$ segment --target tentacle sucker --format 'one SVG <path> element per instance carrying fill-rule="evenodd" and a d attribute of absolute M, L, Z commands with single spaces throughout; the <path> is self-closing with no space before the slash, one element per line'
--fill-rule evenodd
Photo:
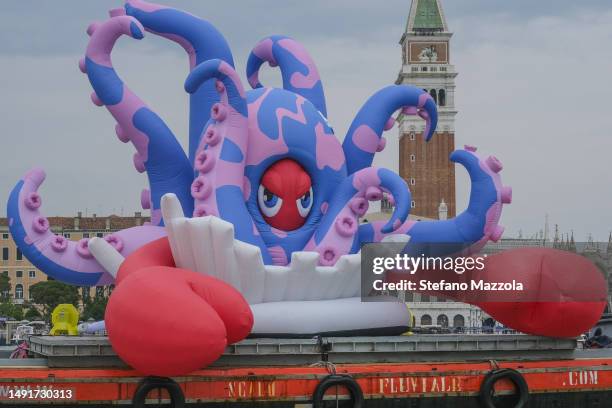
<path fill-rule="evenodd" d="M 394 173 L 387 169 L 370 167 L 359 171 L 350 176 L 338 187 L 328 209 L 314 235 L 307 245 L 305 249 L 319 252 L 321 256 L 319 261 L 320 265 L 334 265 L 341 255 L 357 252 L 360 245 L 359 236 L 359 218 L 363 216 L 368 208 L 368 201 L 377 201 L 383 198 L 383 188 L 391 192 L 397 199 L 398 204 L 391 217 L 381 230 L 390 233 L 401 226 L 408 217 L 411 199 L 411 194 L 404 180 Z"/>

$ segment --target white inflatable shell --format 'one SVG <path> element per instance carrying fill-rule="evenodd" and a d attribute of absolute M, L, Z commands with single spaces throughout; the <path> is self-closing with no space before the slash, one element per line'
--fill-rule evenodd
<path fill-rule="evenodd" d="M 294 252 L 289 266 L 264 265 L 260 251 L 258 247 L 234 239 L 234 229 L 232 224 L 214 216 L 195 218 L 178 217 L 170 218 L 163 214 L 173 256 L 178 267 L 192 270 L 218 278 L 230 284 L 240 291 L 250 304 L 287 301 L 325 300 L 356 297 L 360 295 L 360 254 L 342 256 L 334 266 L 329 267 L 317 266 L 319 254 L 314 252 Z"/>
<path fill-rule="evenodd" d="M 360 254 L 343 255 L 334 266 L 317 266 L 319 253 L 311 252 L 294 252 L 288 266 L 264 265 L 259 248 L 235 239 L 233 225 L 217 217 L 211 216 L 196 218 L 185 218 L 177 198 L 171 193 L 162 198 L 162 212 L 173 256 L 177 267 L 192 270 L 218 278 L 230 284 L 240 291 L 251 306 L 255 319 L 252 334 L 285 335 L 344 332 L 401 327 L 408 327 L 410 323 L 410 313 L 404 304 L 396 301 L 380 302 L 360 302 Z M 89 246 L 99 263 L 115 276 L 122 259 L 106 241 L 93 238 Z"/>

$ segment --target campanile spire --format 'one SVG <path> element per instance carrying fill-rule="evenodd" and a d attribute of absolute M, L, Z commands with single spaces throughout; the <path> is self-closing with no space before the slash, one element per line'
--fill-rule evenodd
<path fill-rule="evenodd" d="M 448 32 L 448 27 L 443 12 L 440 0 L 414 0 L 412 3 L 406 29 L 406 32 L 417 32 L 423 30 L 427 31 Z"/>

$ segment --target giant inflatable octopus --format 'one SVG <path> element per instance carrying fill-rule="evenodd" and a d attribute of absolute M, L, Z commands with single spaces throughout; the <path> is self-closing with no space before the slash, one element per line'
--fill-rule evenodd
<path fill-rule="evenodd" d="M 408 219 L 412 194 L 403 179 L 389 169 L 372 167 L 374 155 L 386 147 L 382 133 L 393 126 L 395 113 L 420 116 L 425 122 L 424 138 L 433 137 L 437 122 L 437 106 L 425 91 L 411 86 L 392 85 L 378 91 L 360 108 L 341 145 L 328 119 L 323 85 L 313 60 L 303 46 L 287 36 L 272 36 L 257 42 L 248 59 L 246 76 L 253 90 L 245 91 L 226 40 L 210 23 L 185 12 L 137 0 L 129 0 L 124 8 L 111 10 L 109 20 L 89 25 L 90 42 L 79 66 L 93 87 L 92 102 L 107 109 L 117 122 L 115 129 L 119 141 L 133 143 L 135 170 L 147 173 L 150 188 L 141 193 L 142 208 L 151 210 L 151 223 L 76 243 L 50 231 L 48 220 L 40 214 L 41 198 L 37 192 L 46 175 L 39 169 L 30 170 L 12 191 L 8 204 L 11 234 L 29 261 L 53 278 L 79 286 L 117 284 L 106 309 L 105 323 L 112 346 L 122 359 L 144 374 L 175 375 L 187 373 L 214 362 L 229 344 L 250 336 L 310 336 L 315 335 L 400 334 L 410 326 L 410 316 L 404 304 L 396 302 L 360 302 L 360 249 L 363 243 L 397 240 L 413 243 L 461 242 L 470 254 L 479 250 L 488 240 L 498 241 L 504 229 L 498 225 L 503 205 L 511 202 L 511 188 L 503 186 L 499 174 L 503 166 L 493 155 L 482 159 L 471 146 L 454 152 L 449 159 L 464 166 L 472 180 L 468 208 L 452 220 L 415 222 Z M 494 279 L 512 277 L 553 282 L 563 302 L 503 302 L 478 304 L 498 320 L 523 332 L 555 336 L 575 336 L 588 329 L 598 319 L 604 304 L 600 296 L 589 302 L 572 301 L 571 291 L 588 279 L 606 290 L 599 272 L 577 255 L 542 249 L 490 257 L 484 276 Z M 188 55 L 190 71 L 184 87 L 190 95 L 189 150 L 186 154 L 165 122 L 122 82 L 112 65 L 111 50 L 122 35 L 141 40 L 146 30 L 182 45 Z M 389 221 L 359 224 L 371 203 L 387 196 L 395 205 Z M 283 89 L 265 87 L 258 79 L 259 68 L 266 62 L 282 73 Z"/>

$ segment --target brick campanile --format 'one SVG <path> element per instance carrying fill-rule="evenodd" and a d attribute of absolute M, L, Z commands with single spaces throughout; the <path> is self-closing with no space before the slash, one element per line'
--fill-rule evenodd
<path fill-rule="evenodd" d="M 442 202 L 446 203 L 448 218 L 454 217 L 456 213 L 455 180 L 455 167 L 448 157 L 455 150 L 454 133 L 454 121 L 457 113 L 454 102 L 456 70 L 450 63 L 450 53 L 449 46 L 452 35 L 448 29 L 440 0 L 413 0 L 405 32 L 400 41 L 402 48 L 402 67 L 395 84 L 410 84 L 424 89 L 432 96 L 438 105 L 439 119 L 436 133 L 429 142 L 425 142 L 422 135 L 425 125 L 423 120 L 415 116 L 400 116 L 399 121 L 399 174 L 407 183 L 412 193 L 413 200 L 411 214 L 424 217 L 437 219 L 439 215 L 439 208 Z"/>

